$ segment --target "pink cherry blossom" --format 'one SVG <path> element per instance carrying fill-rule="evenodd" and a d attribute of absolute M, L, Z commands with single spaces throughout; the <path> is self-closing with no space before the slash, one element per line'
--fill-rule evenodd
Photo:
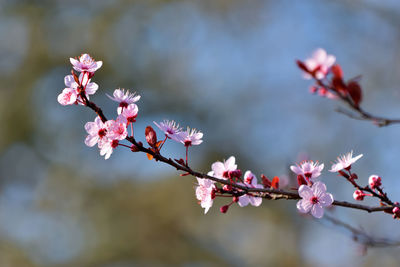
<path fill-rule="evenodd" d="M 94 121 L 95 122 L 87 122 L 85 125 L 85 129 L 89 135 L 87 136 L 85 140 L 85 144 L 90 147 L 93 147 L 98 142 L 100 146 L 99 140 L 107 139 L 107 135 L 108 129 L 110 126 L 112 122 L 110 121 L 105 122 L 107 123 L 103 123 L 100 118 L 101 117 L 96 117 Z"/>
<path fill-rule="evenodd" d="M 77 91 L 77 90 L 69 88 L 65 88 L 62 92 L 62 93 L 59 94 L 57 99 L 60 104 L 65 106 L 66 105 L 70 105 L 75 104 L 78 96 Z"/>
<path fill-rule="evenodd" d="M 97 70 L 102 66 L 102 61 L 95 61 L 91 56 L 87 54 L 84 54 L 79 57 L 79 60 L 72 58 L 70 58 L 70 61 L 73 66 L 74 69 L 79 72 L 86 72 L 93 73 Z"/>
<path fill-rule="evenodd" d="M 201 207 L 205 209 L 204 213 L 206 214 L 213 204 L 213 201 L 215 197 L 215 189 L 214 181 L 208 179 L 204 179 L 196 177 L 198 182 L 198 186 L 196 188 L 196 197 L 200 202 Z"/>
<path fill-rule="evenodd" d="M 114 149 L 118 146 L 119 142 L 119 140 L 115 139 L 110 139 L 106 138 L 108 139 L 101 139 L 103 140 L 99 141 L 100 155 L 105 157 L 106 160 L 110 157 L 113 152 L 113 148 Z"/>
<path fill-rule="evenodd" d="M 235 158 L 236 157 L 232 156 L 225 161 L 223 163 L 218 161 L 212 164 L 211 169 L 212 167 L 212 173 L 211 175 L 215 177 L 220 178 L 226 179 L 229 178 L 229 172 L 232 172 L 236 170 L 237 169 L 237 165 L 235 163 Z"/>
<path fill-rule="evenodd" d="M 69 75 L 65 76 L 64 81 L 66 87 L 63 91 L 58 97 L 58 102 L 62 105 L 71 105 L 77 103 L 83 105 L 81 97 L 80 98 L 78 89 L 79 85 L 74 79 L 72 75 Z M 81 73 L 79 77 L 79 81 L 85 86 L 85 94 L 88 99 L 89 99 L 89 95 L 90 95 L 94 94 L 97 90 L 98 89 L 98 85 L 94 82 L 90 82 L 90 79 L 87 79 L 87 75 Z"/>
<path fill-rule="evenodd" d="M 373 190 L 380 187 L 381 185 L 382 187 L 382 181 L 381 177 L 380 177 L 377 175 L 371 175 L 369 178 L 369 185 Z"/>
<path fill-rule="evenodd" d="M 316 50 L 313 53 L 312 57 L 305 60 L 304 64 L 310 72 L 312 72 L 316 71 L 315 74 L 315 78 L 319 80 L 324 79 L 335 62 L 336 60 L 335 56 L 331 55 L 328 55 L 326 51 L 324 49 L 320 48 Z M 308 73 L 304 73 L 303 77 L 306 79 L 310 79 L 313 77 Z"/>
<path fill-rule="evenodd" d="M 107 94 L 106 94 L 110 99 L 114 101 L 119 102 L 118 113 L 120 115 L 123 109 L 128 107 L 128 105 L 133 104 L 138 101 L 141 97 L 140 95 L 134 95 L 137 93 L 130 93 L 129 90 L 124 91 L 124 89 L 116 89 L 113 94 L 113 97 Z"/>
<path fill-rule="evenodd" d="M 317 218 L 322 218 L 324 213 L 324 207 L 328 207 L 332 204 L 334 200 L 332 194 L 326 192 L 326 186 L 323 182 L 318 181 L 310 187 L 306 185 L 301 185 L 298 190 L 299 195 L 302 199 L 297 202 L 297 209 L 302 213 L 307 213 L 311 211 L 312 215 Z"/>
<path fill-rule="evenodd" d="M 333 172 L 337 172 L 344 169 L 350 170 L 352 164 L 354 163 L 364 155 L 362 154 L 361 154 L 355 157 L 352 157 L 353 153 L 353 151 L 350 152 L 337 158 L 337 163 L 333 164 L 330 170 L 328 171 Z"/>
<path fill-rule="evenodd" d="M 107 130 L 107 138 L 111 140 L 122 140 L 126 138 L 128 133 L 127 132 L 127 127 L 125 123 L 119 120 L 113 121 L 115 120 L 111 120 L 107 122 L 110 122 L 109 126 Z"/>
<path fill-rule="evenodd" d="M 135 104 L 131 104 L 127 106 L 129 107 L 124 108 L 122 112 L 118 117 L 120 120 L 127 124 L 133 123 L 136 122 L 136 118 L 138 113 L 138 106 Z"/>
<path fill-rule="evenodd" d="M 251 195 L 247 194 L 246 194 L 239 197 L 238 204 L 241 207 L 247 206 L 249 203 L 253 206 L 257 206 L 256 207 L 260 206 L 262 202 L 262 198 L 260 197 L 255 197 Z M 244 176 L 244 185 L 251 188 L 263 188 L 263 185 L 257 183 L 257 178 L 251 171 L 247 170 Z"/>
<path fill-rule="evenodd" d="M 290 166 L 291 170 L 298 175 L 302 175 L 308 179 L 309 179 L 314 182 L 315 181 L 317 177 L 319 177 L 324 167 L 324 164 L 320 164 L 317 162 L 315 162 L 308 160 L 295 165 Z"/>
<path fill-rule="evenodd" d="M 202 143 L 203 141 L 201 140 L 203 136 L 203 133 L 195 129 L 193 129 L 187 128 L 187 130 L 179 134 L 180 136 L 180 142 L 184 144 L 187 147 L 194 145 L 198 145 Z"/>
<path fill-rule="evenodd" d="M 162 131 L 164 132 L 167 137 L 174 140 L 174 141 L 181 142 L 182 140 L 183 135 L 181 134 L 182 132 L 182 128 L 174 121 L 165 120 L 159 123 L 159 124 L 153 121 L 156 126 Z"/>

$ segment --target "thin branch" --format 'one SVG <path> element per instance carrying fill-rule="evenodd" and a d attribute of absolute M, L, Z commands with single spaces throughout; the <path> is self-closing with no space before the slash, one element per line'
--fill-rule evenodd
<path fill-rule="evenodd" d="M 334 225 L 339 226 L 347 230 L 351 233 L 354 240 L 355 241 L 367 247 L 381 247 L 396 246 L 400 246 L 400 241 L 398 240 L 393 240 L 385 238 L 380 238 L 372 236 L 368 234 L 363 230 L 358 228 L 356 228 L 340 220 L 325 213 L 324 218 L 327 222 L 328 221 Z"/>
<path fill-rule="evenodd" d="M 327 89 L 338 97 L 343 102 L 347 104 L 349 108 L 360 116 L 357 116 L 350 112 L 342 109 L 335 110 L 353 119 L 370 121 L 379 127 L 389 126 L 388 125 L 400 123 L 400 119 L 392 119 L 374 115 L 368 112 L 363 109 L 358 105 L 356 105 L 350 97 L 337 92 L 337 90 L 332 86 L 323 82 L 322 80 L 315 80 L 318 85 Z"/>

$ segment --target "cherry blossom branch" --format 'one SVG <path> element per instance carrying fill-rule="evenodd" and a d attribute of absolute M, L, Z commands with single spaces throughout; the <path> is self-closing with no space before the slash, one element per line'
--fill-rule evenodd
<path fill-rule="evenodd" d="M 297 200 L 301 199 L 298 193 L 272 188 L 252 188 L 238 184 L 231 183 L 227 180 L 222 179 L 211 176 L 191 169 L 189 166 L 180 164 L 170 158 L 166 158 L 159 153 L 155 152 L 139 143 L 132 137 L 127 137 L 126 140 L 130 142 L 134 146 L 134 150 L 146 153 L 152 155 L 155 160 L 162 162 L 175 168 L 179 171 L 183 171 L 186 175 L 190 174 L 192 176 L 211 180 L 221 184 L 228 185 L 243 190 L 242 195 L 248 193 L 259 193 L 259 197 L 271 200 L 277 200 L 281 199 L 292 200 Z M 395 207 L 393 206 L 378 206 L 376 207 L 335 200 L 332 205 L 355 209 L 367 211 L 368 213 L 374 212 L 389 211 Z M 100 108 L 92 102 L 82 97 L 85 101 L 85 105 L 94 111 L 98 114 L 102 114 L 101 118 L 104 123 L 107 119 Z M 222 193 L 233 195 L 233 192 L 227 191 Z"/>
<path fill-rule="evenodd" d="M 145 137 L 148 147 L 137 141 L 133 135 L 133 123 L 137 121 L 138 107 L 135 103 L 140 99 L 140 95 L 136 95 L 120 89 L 116 89 L 112 96 L 107 95 L 110 99 L 119 103 L 117 111 L 119 116 L 114 120 L 108 120 L 101 108 L 89 99 L 89 95 L 94 94 L 98 88 L 98 85 L 90 81 L 96 70 L 102 66 L 102 61 L 94 61 L 89 55 L 85 54 L 78 59 L 70 59 L 74 69 L 80 73 L 79 77 L 73 70 L 71 75 L 67 75 L 64 80 L 66 87 L 58 97 L 59 103 L 63 105 L 81 104 L 90 108 L 98 115 L 94 122 L 89 122 L 84 125 L 88 135 L 85 140 L 85 144 L 91 147 L 97 144 L 101 155 L 108 159 L 117 146 L 129 148 L 133 152 L 145 152 L 149 160 L 160 161 L 173 167 L 182 172 L 181 176 L 191 175 L 197 178 L 196 196 L 206 213 L 211 206 L 215 197 L 225 196 L 232 197 L 232 201 L 219 209 L 224 214 L 234 202 L 243 207 L 249 204 L 256 206 L 261 205 L 262 199 L 275 200 L 283 199 L 290 200 L 298 200 L 297 209 L 304 214 L 310 212 L 314 217 L 321 218 L 324 213 L 323 208 L 333 205 L 372 212 L 384 212 L 392 214 L 394 218 L 400 218 L 400 207 L 399 203 L 391 201 L 381 187 L 381 178 L 376 176 L 369 182 L 369 186 L 363 187 L 356 183 L 357 175 L 350 171 L 351 165 L 363 156 L 352 157 L 352 152 L 338 158 L 338 162 L 332 166 L 330 172 L 337 172 L 357 189 L 353 196 L 357 200 L 362 200 L 366 196 L 371 196 L 379 199 L 381 206 L 370 206 L 334 200 L 332 194 L 326 192 L 326 185 L 317 179 L 325 165 L 317 162 L 307 161 L 290 167 L 297 175 L 298 188 L 294 188 L 297 192 L 284 190 L 279 187 L 279 177 L 276 177 L 271 181 L 262 174 L 262 184 L 258 184 L 256 176 L 250 171 L 246 171 L 242 179 L 242 171 L 238 169 L 233 156 L 223 162 L 216 162 L 212 164 L 212 170 L 206 174 L 192 169 L 188 163 L 189 147 L 202 143 L 203 134 L 195 129 L 183 131 L 174 121 L 154 122 L 157 127 L 164 132 L 165 138 L 159 141 L 156 133 L 150 125 L 145 128 Z M 364 114 L 364 111 L 359 108 L 361 90 L 358 85 L 349 83 L 345 89 L 338 89 L 341 81 L 341 69 L 336 68 L 334 72 L 337 79 L 332 81 L 337 94 Z M 186 150 L 185 159 L 173 159 L 165 157 L 160 153 L 164 143 L 169 139 L 183 144 Z M 312 72 L 308 71 L 308 75 L 315 78 L 321 88 L 324 84 L 320 73 L 324 70 L 321 66 Z M 131 136 L 129 136 L 127 129 L 131 123 Z M 123 139 L 127 141 L 132 145 L 122 144 Z M 303 63 L 298 64 L 307 70 Z"/>
<path fill-rule="evenodd" d="M 303 62 L 298 60 L 297 64 L 300 69 L 304 71 L 304 78 L 309 79 L 313 79 L 315 83 L 311 88 L 311 92 L 315 93 L 317 92 L 321 95 L 333 99 L 338 99 L 345 103 L 353 112 L 353 113 L 348 110 L 338 109 L 336 111 L 354 119 L 361 120 L 370 121 L 374 124 L 380 127 L 400 123 L 400 119 L 393 119 L 374 115 L 366 111 L 359 106 L 362 100 L 362 90 L 359 82 L 360 76 L 354 78 L 347 81 L 343 81 L 343 72 L 339 64 L 334 65 L 336 58 L 332 55 L 328 55 L 324 49 L 318 49 L 314 52 L 312 57 L 307 59 Z M 332 74 L 331 80 L 328 78 L 329 74 Z"/>

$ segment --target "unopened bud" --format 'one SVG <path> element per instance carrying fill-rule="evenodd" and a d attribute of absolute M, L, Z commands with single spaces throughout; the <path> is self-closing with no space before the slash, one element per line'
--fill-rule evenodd
<path fill-rule="evenodd" d="M 234 196 L 233 198 L 233 202 L 237 203 L 239 201 L 239 197 L 238 196 Z"/>
<path fill-rule="evenodd" d="M 392 211 L 393 213 L 393 218 L 400 218 L 400 208 L 398 207 L 394 207 Z"/>
<path fill-rule="evenodd" d="M 263 174 L 261 174 L 262 184 L 263 184 L 265 188 L 270 188 L 271 186 L 271 181 Z"/>
<path fill-rule="evenodd" d="M 379 186 L 383 186 L 382 185 L 381 177 L 380 177 L 377 175 L 371 175 L 369 178 L 369 187 L 370 185 L 371 189 L 375 189 L 381 187 Z"/>
<path fill-rule="evenodd" d="M 317 92 L 318 88 L 315 86 L 311 86 L 309 90 L 311 94 L 312 93 L 313 94 Z"/>
<path fill-rule="evenodd" d="M 225 205 L 221 207 L 220 210 L 221 213 L 226 213 L 228 211 L 229 207 L 229 205 Z"/>
<path fill-rule="evenodd" d="M 297 181 L 299 186 L 303 185 L 307 185 L 307 183 L 305 179 L 302 175 L 297 175 Z"/>
<path fill-rule="evenodd" d="M 365 194 L 360 190 L 355 190 L 355 192 L 353 194 L 353 198 L 358 201 L 360 201 L 364 200 Z"/>

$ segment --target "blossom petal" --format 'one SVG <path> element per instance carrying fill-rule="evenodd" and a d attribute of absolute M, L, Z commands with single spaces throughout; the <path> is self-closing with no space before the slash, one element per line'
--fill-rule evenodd
<path fill-rule="evenodd" d="M 329 206 L 333 203 L 334 199 L 333 200 L 333 195 L 329 193 L 326 193 L 324 194 L 318 199 L 322 207 L 323 206 Z"/>
<path fill-rule="evenodd" d="M 310 200 L 306 199 L 302 199 L 297 202 L 296 206 L 299 212 L 304 213 L 308 213 L 312 207 L 313 205 Z"/>
<path fill-rule="evenodd" d="M 318 218 L 322 218 L 324 213 L 324 211 L 323 207 L 319 204 L 314 204 L 316 205 L 313 205 L 311 209 L 311 213 L 314 217 Z"/>
<path fill-rule="evenodd" d="M 249 200 L 251 205 L 256 207 L 260 206 L 262 202 L 262 198 L 260 197 L 249 197 Z"/>
<path fill-rule="evenodd" d="M 305 185 L 301 185 L 298 190 L 299 195 L 304 199 L 309 200 L 313 197 L 313 191 L 309 186 Z"/>
<path fill-rule="evenodd" d="M 323 195 L 324 195 L 327 189 L 325 184 L 319 181 L 315 183 L 314 184 L 312 187 L 313 195 L 319 198 Z"/>
<path fill-rule="evenodd" d="M 220 178 L 222 178 L 223 173 L 225 170 L 224 164 L 221 162 L 217 162 L 213 163 L 211 167 L 213 172 L 214 172 L 214 175 Z"/>
<path fill-rule="evenodd" d="M 250 202 L 249 197 L 248 195 L 243 195 L 239 197 L 238 205 L 241 207 L 247 206 L 249 203 Z"/>
<path fill-rule="evenodd" d="M 98 141 L 98 136 L 96 135 L 88 135 L 85 140 L 85 144 L 90 147 L 93 147 Z"/>
<path fill-rule="evenodd" d="M 237 165 L 235 163 L 235 158 L 236 157 L 232 156 L 230 157 L 226 160 L 224 165 L 225 165 L 226 170 L 233 171 L 231 170 L 235 170 L 237 169 Z"/>

